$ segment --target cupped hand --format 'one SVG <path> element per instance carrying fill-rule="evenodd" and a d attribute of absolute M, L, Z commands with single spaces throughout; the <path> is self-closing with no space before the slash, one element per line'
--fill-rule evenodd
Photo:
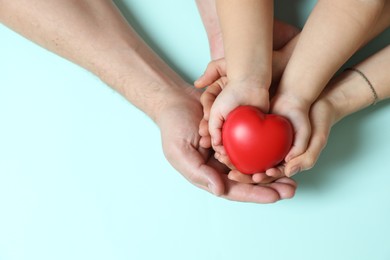
<path fill-rule="evenodd" d="M 291 160 L 287 163 L 285 169 L 286 175 L 291 176 L 301 171 L 307 170 L 312 168 L 315 164 L 327 142 L 331 128 L 336 121 L 336 112 L 333 107 L 332 104 L 325 99 L 320 99 L 315 102 L 311 108 L 310 113 L 310 120 L 312 128 L 311 136 L 309 140 L 307 148 L 305 152 Z"/>
<path fill-rule="evenodd" d="M 196 87 L 201 88 L 205 87 L 223 77 L 223 84 L 219 84 L 218 94 L 213 96 L 215 97 L 210 104 L 211 104 L 211 109 L 205 114 L 205 118 L 208 122 L 209 131 L 211 139 L 211 145 L 217 153 L 224 153 L 222 142 L 222 126 L 227 117 L 230 112 L 239 106 L 244 105 L 250 105 L 260 108 L 263 112 L 268 112 L 269 106 L 269 92 L 267 86 L 260 86 L 258 82 L 255 82 L 248 79 L 236 80 L 226 79 L 226 64 L 224 59 L 221 59 L 214 62 L 211 62 L 207 68 L 204 75 L 195 82 Z"/>
<path fill-rule="evenodd" d="M 263 173 L 256 173 L 252 175 L 244 174 L 238 171 L 230 161 L 228 156 L 222 146 L 214 155 L 217 160 L 229 167 L 230 171 L 227 177 L 231 180 L 243 183 L 269 183 L 274 181 L 284 176 L 284 165 L 280 165 L 270 169 Z M 200 142 L 200 146 L 204 148 L 211 148 L 211 138 L 209 132 L 208 123 L 211 107 L 217 97 L 221 92 L 224 87 L 227 83 L 227 77 L 220 77 L 220 78 L 208 86 L 201 96 L 201 103 L 203 107 L 203 113 L 204 115 L 200 123 L 199 128 L 199 133 L 201 137 Z"/>
<path fill-rule="evenodd" d="M 293 180 L 286 178 L 280 179 L 272 183 L 261 185 L 256 185 L 236 182 L 231 180 L 227 177 L 228 169 L 214 158 L 212 149 L 206 148 L 200 146 L 200 136 L 198 132 L 198 127 L 203 115 L 200 100 L 200 92 L 190 87 L 185 87 L 181 93 L 170 95 L 167 99 L 166 105 L 159 112 L 156 121 L 161 131 L 162 143 L 165 156 L 175 169 L 176 169 L 188 180 L 194 185 L 214 194 L 230 200 L 247 202 L 264 203 L 272 203 L 281 199 L 285 199 L 293 197 L 296 189 L 296 184 Z"/>
<path fill-rule="evenodd" d="M 309 111 L 311 104 L 303 101 L 297 96 L 281 94 L 277 95 L 273 98 L 271 108 L 271 112 L 285 117 L 290 120 L 294 130 L 294 135 L 293 144 L 290 150 L 286 156 L 285 161 L 287 164 L 293 159 L 302 154 L 306 151 L 311 134 L 311 126 L 309 118 Z M 295 167 L 288 167 L 283 171 L 287 176 L 291 176 L 297 173 L 299 169 Z"/>

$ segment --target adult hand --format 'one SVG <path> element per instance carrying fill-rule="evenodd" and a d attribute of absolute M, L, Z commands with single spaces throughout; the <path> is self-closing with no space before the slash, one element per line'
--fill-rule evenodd
<path fill-rule="evenodd" d="M 211 149 L 202 148 L 199 144 L 200 138 L 198 131 L 199 122 L 202 118 L 202 107 L 200 103 L 200 93 L 195 89 L 188 87 L 184 91 L 168 98 L 165 106 L 161 109 L 156 121 L 161 131 L 163 150 L 168 160 L 172 165 L 176 169 L 188 180 L 196 186 L 214 194 L 230 200 L 247 202 L 264 203 L 272 203 L 281 199 L 285 199 L 293 197 L 296 189 L 296 184 L 292 179 L 282 178 L 270 184 L 258 185 L 239 183 L 228 179 L 227 175 L 228 169 L 214 158 Z"/>
<path fill-rule="evenodd" d="M 208 128 L 208 121 L 210 113 L 211 107 L 215 100 L 227 83 L 227 78 L 223 76 L 208 86 L 204 92 L 201 97 L 201 103 L 203 107 L 203 113 L 204 115 L 200 123 L 199 128 L 199 133 L 201 137 L 200 142 L 200 146 L 204 148 L 211 148 L 211 137 Z M 215 158 L 222 163 L 229 167 L 230 171 L 228 175 L 228 179 L 243 183 L 270 183 L 284 176 L 284 172 L 279 169 L 279 165 L 277 169 L 270 169 L 263 173 L 256 173 L 252 175 L 243 174 L 237 170 L 231 162 L 229 158 L 224 149 L 221 149 L 215 152 Z M 216 61 L 212 64 L 218 64 Z"/>

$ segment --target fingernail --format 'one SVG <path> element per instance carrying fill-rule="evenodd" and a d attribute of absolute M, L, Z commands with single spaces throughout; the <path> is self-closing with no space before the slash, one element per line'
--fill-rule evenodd
<path fill-rule="evenodd" d="M 300 167 L 295 166 L 295 167 L 292 168 L 290 172 L 289 177 L 291 177 L 295 175 L 300 171 Z"/>
<path fill-rule="evenodd" d="M 194 85 L 198 85 L 201 81 L 201 77 L 199 78 L 196 80 L 195 79 Z"/>
<path fill-rule="evenodd" d="M 216 194 L 215 185 L 214 185 L 211 183 L 209 183 L 208 186 L 209 190 L 214 194 Z"/>

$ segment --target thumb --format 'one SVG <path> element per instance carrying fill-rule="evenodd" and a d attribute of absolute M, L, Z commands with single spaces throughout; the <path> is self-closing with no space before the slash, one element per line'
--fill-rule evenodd
<path fill-rule="evenodd" d="M 211 84 L 220 78 L 227 75 L 226 72 L 226 64 L 225 59 L 218 59 L 220 60 L 216 60 L 209 63 L 203 75 L 198 78 L 194 83 L 195 88 L 203 88 Z"/>
<path fill-rule="evenodd" d="M 174 168 L 178 171 L 190 182 L 196 186 L 212 193 L 217 196 L 223 195 L 225 190 L 224 183 L 221 176 L 222 173 L 215 167 L 206 164 L 207 159 L 209 151 L 209 149 L 199 148 L 199 151 L 191 145 L 185 145 L 181 147 L 174 147 L 166 156 L 168 160 Z"/>

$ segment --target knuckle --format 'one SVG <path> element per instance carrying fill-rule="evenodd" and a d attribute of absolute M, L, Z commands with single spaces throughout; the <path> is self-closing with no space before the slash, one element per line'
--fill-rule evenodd
<path fill-rule="evenodd" d="M 322 148 L 326 145 L 328 138 L 328 137 L 327 133 L 320 133 L 322 134 L 317 134 L 316 139 L 320 147 Z"/>
<path fill-rule="evenodd" d="M 217 63 L 216 62 L 218 61 L 214 61 L 214 60 L 210 62 L 209 63 L 207 66 L 206 70 L 209 70 L 214 68 L 215 66 L 216 68 Z"/>
<path fill-rule="evenodd" d="M 306 158 L 305 165 L 304 169 L 307 170 L 312 169 L 314 166 L 317 160 L 317 156 L 316 156 L 313 154 L 309 152 Z"/>
<path fill-rule="evenodd" d="M 200 100 L 200 101 L 203 106 L 206 99 L 207 99 L 207 95 L 209 95 L 206 91 L 201 95 Z"/>

